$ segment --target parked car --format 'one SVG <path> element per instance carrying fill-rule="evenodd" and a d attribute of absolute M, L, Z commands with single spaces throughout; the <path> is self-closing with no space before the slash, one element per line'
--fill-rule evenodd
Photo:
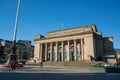
<path fill-rule="evenodd" d="M 18 63 L 17 65 L 16 63 L 16 67 L 23 67 L 23 64 Z"/>
<path fill-rule="evenodd" d="M 27 60 L 18 60 L 18 63 L 23 63 L 21 64 L 25 65 L 26 61 Z"/>

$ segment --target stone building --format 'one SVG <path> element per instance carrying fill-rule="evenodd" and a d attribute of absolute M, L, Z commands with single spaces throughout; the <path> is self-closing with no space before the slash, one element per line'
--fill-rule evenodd
<path fill-rule="evenodd" d="M 2 40 L 1 43 L 2 46 L 1 47 L 0 59 L 2 59 L 7 60 L 9 57 L 10 51 L 13 44 L 13 42 L 8 40 Z M 23 59 L 23 55 L 24 51 L 23 53 L 24 45 L 20 43 L 16 43 L 16 51 L 17 59 Z"/>
<path fill-rule="evenodd" d="M 24 58 L 27 59 L 33 58 L 34 51 L 34 47 L 35 46 L 31 45 L 31 41 L 27 40 L 19 40 L 16 42 L 23 44 L 24 46 Z"/>
<path fill-rule="evenodd" d="M 120 49 L 116 49 L 116 54 L 117 64 L 119 64 L 120 66 Z"/>
<path fill-rule="evenodd" d="M 34 41 L 35 41 L 34 58 L 39 60 L 52 61 L 84 61 L 99 60 L 103 60 L 103 57 L 107 55 L 114 54 L 113 41 L 113 37 L 103 37 L 101 32 L 98 31 L 96 25 L 92 24 L 92 25 L 81 26 L 67 29 L 62 30 L 58 30 L 50 32 L 48 32 L 47 36 L 39 35 L 36 36 Z"/>
<path fill-rule="evenodd" d="M 33 58 L 33 55 L 34 51 L 33 53 L 34 49 L 33 50 L 34 46 L 31 45 L 31 41 L 25 40 L 18 40 L 16 43 L 16 51 L 17 59 L 20 60 L 26 59 Z M 2 59 L 7 60 L 9 57 L 10 51 L 13 44 L 13 41 L 5 40 L 1 40 L 0 43 L 1 43 L 0 52 L 0 59 Z"/>

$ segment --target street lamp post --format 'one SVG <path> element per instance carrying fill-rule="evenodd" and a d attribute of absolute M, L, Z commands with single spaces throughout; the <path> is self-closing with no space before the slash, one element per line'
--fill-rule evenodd
<path fill-rule="evenodd" d="M 16 49 L 16 37 L 18 25 L 18 21 L 19 13 L 20 4 L 20 0 L 18 0 L 18 3 L 16 17 L 15 24 L 14 33 L 13 40 L 13 44 L 10 51 L 10 55 L 8 61 L 7 62 L 8 64 L 13 60 L 17 61 L 15 60 L 17 60 Z"/>

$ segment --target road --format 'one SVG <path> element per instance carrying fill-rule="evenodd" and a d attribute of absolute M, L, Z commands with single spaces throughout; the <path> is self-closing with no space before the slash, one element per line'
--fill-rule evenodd
<path fill-rule="evenodd" d="M 25 65 L 24 68 L 20 68 L 14 71 L 12 71 L 9 69 L 0 69 L 0 80 L 120 80 L 120 74 L 112 73 L 107 73 L 102 69 L 100 69 L 96 70 L 98 69 L 93 70 L 95 69 L 85 68 L 69 67 L 53 66 L 44 66 L 41 68 L 37 65 Z"/>

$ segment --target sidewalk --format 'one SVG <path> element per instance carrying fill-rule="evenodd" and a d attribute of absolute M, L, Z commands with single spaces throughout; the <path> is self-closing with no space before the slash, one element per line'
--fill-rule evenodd
<path fill-rule="evenodd" d="M 21 68 L 17 68 L 15 71 L 11 71 L 11 69 L 9 68 L 0 69 L 0 72 L 26 72 L 27 74 L 27 72 L 31 73 L 29 72 L 33 73 L 37 72 L 38 73 L 104 73 L 106 72 L 102 69 L 99 69 L 95 68 L 97 69 L 91 68 L 84 68 L 80 67 L 82 68 L 75 67 L 71 67 L 57 66 L 52 66 L 46 65 L 41 67 L 38 65 L 23 65 L 25 66 Z"/>

